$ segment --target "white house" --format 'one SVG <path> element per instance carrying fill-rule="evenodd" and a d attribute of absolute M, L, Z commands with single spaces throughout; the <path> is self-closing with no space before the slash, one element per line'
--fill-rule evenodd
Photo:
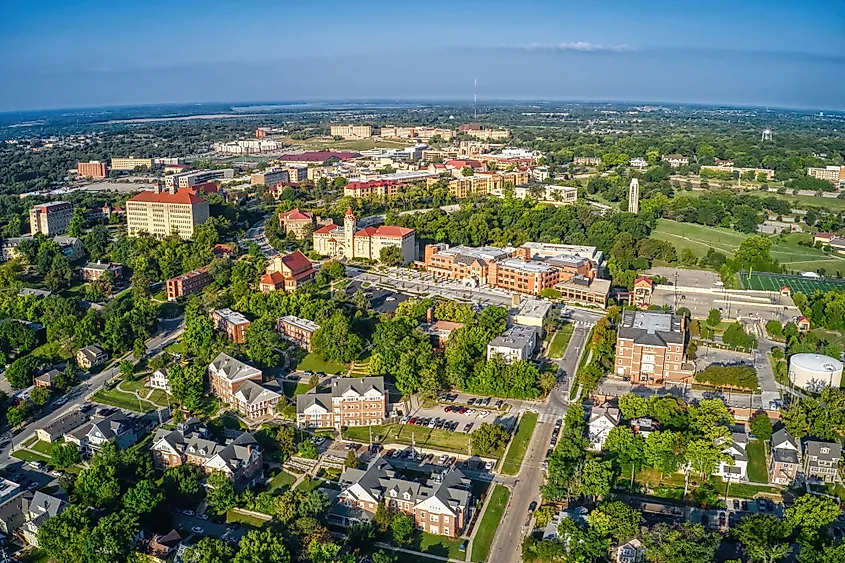
<path fill-rule="evenodd" d="M 153 389 L 159 389 L 165 391 L 168 395 L 171 394 L 171 390 L 168 378 L 167 369 L 163 368 L 155 371 L 150 375 L 147 386 Z"/>
<path fill-rule="evenodd" d="M 620 421 L 620 414 L 619 409 L 604 406 L 592 407 L 588 426 L 589 440 L 591 444 L 590 448 L 597 451 L 602 451 L 604 443 L 609 433 L 613 428 L 617 427 Z"/>
<path fill-rule="evenodd" d="M 643 563 L 645 559 L 646 550 L 641 541 L 635 538 L 634 538 L 618 547 L 616 559 L 617 563 Z"/>
<path fill-rule="evenodd" d="M 731 440 L 722 451 L 730 455 L 733 460 L 733 465 L 723 462 L 720 463 L 717 473 L 723 480 L 734 482 L 748 481 L 747 472 L 748 460 L 747 447 L 749 439 L 746 433 L 733 432 Z"/>

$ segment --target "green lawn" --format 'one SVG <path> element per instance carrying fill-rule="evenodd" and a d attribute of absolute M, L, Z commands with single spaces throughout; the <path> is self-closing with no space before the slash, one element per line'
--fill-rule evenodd
<path fill-rule="evenodd" d="M 184 355 L 184 347 L 183 343 L 180 339 L 179 341 L 171 343 L 165 347 L 165 351 L 166 351 L 172 354 L 177 353 Z"/>
<path fill-rule="evenodd" d="M 295 481 L 296 477 L 284 471 L 281 471 L 272 478 L 268 484 L 268 491 L 273 492 L 289 488 Z"/>
<path fill-rule="evenodd" d="M 771 495 L 781 495 L 781 489 L 773 486 L 766 486 L 742 483 L 735 483 L 730 485 L 728 492 L 729 497 L 734 497 L 748 499 L 755 498 L 759 493 L 763 493 Z M 721 479 L 712 479 L 715 486 L 721 496 L 724 496 L 728 483 L 722 482 Z"/>
<path fill-rule="evenodd" d="M 768 474 L 766 462 L 765 447 L 765 443 L 759 440 L 750 440 L 747 448 L 747 452 L 749 460 L 748 467 L 748 476 L 750 480 L 755 483 L 768 483 Z"/>
<path fill-rule="evenodd" d="M 49 457 L 33 452 L 26 450 L 17 450 L 11 453 L 11 456 L 26 462 L 39 461 L 44 463 L 48 463 L 51 461 Z"/>
<path fill-rule="evenodd" d="M 45 455 L 50 456 L 51 454 L 51 449 L 53 444 L 48 442 L 39 440 L 34 444 L 28 447 L 34 450 Z"/>
<path fill-rule="evenodd" d="M 486 501 L 487 505 L 482 520 L 477 524 L 478 528 L 475 534 L 472 545 L 471 561 L 481 563 L 487 560 L 493 541 L 494 536 L 501 521 L 510 496 L 510 492 L 508 488 L 502 485 L 496 485 L 493 491 L 488 496 Z"/>
<path fill-rule="evenodd" d="M 265 521 L 261 519 L 248 515 L 237 513 L 231 510 L 226 513 L 226 524 L 237 523 L 243 524 L 249 527 L 260 528 L 266 525 L 269 521 Z"/>
<path fill-rule="evenodd" d="M 414 536 L 410 549 L 437 556 L 465 560 L 465 552 L 460 551 L 459 546 L 464 540 L 460 538 L 453 539 L 443 536 L 430 534 L 425 532 L 420 532 Z M 400 559 L 404 560 L 404 554 Z"/>
<path fill-rule="evenodd" d="M 395 424 L 369 427 L 350 427 L 343 430 L 344 438 L 363 443 L 369 443 L 371 429 L 373 441 L 378 440 L 383 443 L 393 443 L 411 445 L 414 441 L 418 447 L 428 447 L 445 451 L 464 454 L 468 453 L 469 435 L 457 431 L 453 433 L 439 429 L 430 429 L 417 426 Z M 492 457 L 501 457 L 502 451 Z"/>
<path fill-rule="evenodd" d="M 690 223 L 684 223 L 659 218 L 657 227 L 650 236 L 672 243 L 679 251 L 688 247 L 698 257 L 704 256 L 710 247 L 731 257 L 740 244 L 748 235 L 724 228 L 707 226 Z M 771 255 L 789 270 L 800 271 L 814 271 L 822 267 L 829 273 L 845 270 L 845 257 L 836 255 L 825 254 L 822 250 L 798 245 L 799 241 L 810 240 L 811 235 L 804 233 L 792 233 L 787 236 L 784 243 L 777 237 L 772 237 Z"/>
<path fill-rule="evenodd" d="M 345 365 L 337 362 L 321 359 L 316 353 L 310 353 L 303 358 L 296 367 L 298 370 L 309 370 L 315 372 L 323 372 L 329 374 L 337 374 L 345 371 L 346 367 Z"/>
<path fill-rule="evenodd" d="M 283 385 L 284 394 L 289 398 L 293 397 L 297 395 L 306 393 L 311 387 L 306 383 L 298 383 L 294 381 L 284 380 Z"/>
<path fill-rule="evenodd" d="M 549 347 L 549 356 L 552 358 L 561 358 L 565 352 L 574 329 L 574 325 L 571 323 L 566 323 L 556 333 Z"/>
<path fill-rule="evenodd" d="M 414 554 L 398 551 L 388 548 L 378 548 L 388 554 L 393 554 L 397 561 L 401 561 L 403 563 L 442 563 L 442 559 L 437 559 L 421 554 Z M 466 554 L 461 553 L 461 558 Z"/>
<path fill-rule="evenodd" d="M 97 402 L 108 405 L 136 412 L 151 412 L 155 409 L 151 403 L 144 401 L 140 401 L 135 395 L 123 392 L 115 388 L 107 390 L 103 388 L 93 395 L 92 399 Z"/>
<path fill-rule="evenodd" d="M 524 457 L 536 426 L 538 417 L 537 413 L 531 412 L 526 412 L 521 416 L 517 430 L 512 439 L 504 460 L 501 471 L 507 475 L 514 475 L 518 474 Z"/>

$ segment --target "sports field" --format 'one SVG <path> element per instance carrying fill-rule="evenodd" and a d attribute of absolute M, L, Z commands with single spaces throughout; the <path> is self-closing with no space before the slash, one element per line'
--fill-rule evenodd
<path fill-rule="evenodd" d="M 704 256 L 710 247 L 730 257 L 748 235 L 728 229 L 675 221 L 666 219 L 659 219 L 657 228 L 652 232 L 651 237 L 669 242 L 675 246 L 679 252 L 684 248 L 688 248 L 698 257 Z M 798 245 L 798 241 L 810 241 L 810 235 L 803 233 L 793 233 L 786 236 L 785 242 L 779 242 L 780 238 L 772 237 L 774 243 L 771 248 L 771 255 L 789 270 L 797 272 L 816 271 L 822 269 L 830 276 L 839 271 L 845 275 L 845 256 L 834 254 L 827 254 L 819 249 Z"/>
<path fill-rule="evenodd" d="M 827 278 L 817 279 L 800 276 L 769 273 L 763 273 L 753 272 L 749 278 L 747 270 L 739 273 L 743 289 L 774 291 L 779 291 L 781 287 L 788 286 L 792 291 L 810 295 L 816 290 L 827 291 L 837 289 L 841 290 L 845 289 L 845 280 Z"/>

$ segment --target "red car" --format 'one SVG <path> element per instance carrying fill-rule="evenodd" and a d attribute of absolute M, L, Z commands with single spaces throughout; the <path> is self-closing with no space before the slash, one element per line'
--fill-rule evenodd
<path fill-rule="evenodd" d="M 417 421 L 417 419 L 418 418 L 414 417 L 410 419 L 408 423 L 410 425 L 415 425 Z"/>

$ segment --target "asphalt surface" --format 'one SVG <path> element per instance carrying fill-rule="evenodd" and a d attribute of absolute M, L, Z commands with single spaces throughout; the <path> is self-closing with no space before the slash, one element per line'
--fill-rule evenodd
<path fill-rule="evenodd" d="M 3 434 L 0 438 L 3 442 L 10 438 L 12 439 L 0 449 L 0 466 L 5 466 L 18 461 L 10 456 L 14 448 L 28 439 L 37 429 L 45 427 L 72 410 L 77 410 L 82 404 L 86 402 L 86 398 L 101 388 L 105 382 L 120 374 L 116 363 L 115 366 L 91 376 L 72 389 L 64 396 L 68 398 L 67 403 L 49 412 L 42 412 L 39 418 L 30 422 L 14 433 L 10 430 Z M 156 354 L 182 333 L 182 318 L 175 319 L 164 319 L 159 322 L 159 331 L 147 341 L 147 348 L 148 354 Z M 131 354 L 126 357 L 137 364 L 136 360 Z"/>

